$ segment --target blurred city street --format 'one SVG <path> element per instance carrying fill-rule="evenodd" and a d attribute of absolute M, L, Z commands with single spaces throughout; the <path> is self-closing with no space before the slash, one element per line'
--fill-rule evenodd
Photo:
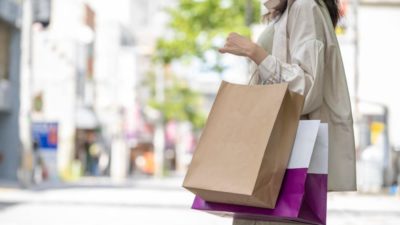
<path fill-rule="evenodd" d="M 121 183 L 112 182 L 109 178 L 86 178 L 77 183 L 65 184 L 46 183 L 27 190 L 18 189 L 11 184 L 1 184 L 0 193 L 0 225 L 48 225 L 52 224 L 63 225 L 97 225 L 116 224 L 123 225 L 127 224 L 134 225 L 189 225 L 226 225 L 231 224 L 231 219 L 215 216 L 207 213 L 191 210 L 190 205 L 193 198 L 192 194 L 180 187 L 182 181 L 181 177 L 161 179 L 150 179 L 142 178 L 134 180 L 128 180 Z M 400 225 L 400 197 L 376 195 L 358 195 L 354 194 L 331 194 L 329 200 L 328 225 Z"/>
<path fill-rule="evenodd" d="M 190 167 L 193 155 L 198 150 L 208 117 L 215 101 L 223 82 L 245 85 L 253 78 L 254 60 L 220 52 L 231 33 L 237 33 L 250 43 L 268 34 L 273 42 L 276 35 L 270 35 L 279 19 L 265 22 L 268 10 L 262 0 L 0 0 L 0 225 L 231 225 L 233 218 L 225 218 L 190 209 L 194 194 L 182 188 L 183 176 Z M 400 79 L 399 57 L 400 47 L 400 0 L 322 0 L 335 5 L 334 12 L 340 15 L 337 25 L 330 28 L 336 34 L 346 75 L 346 82 L 337 82 L 336 76 L 333 85 L 346 83 L 350 98 L 354 125 L 355 151 L 350 160 L 355 161 L 358 193 L 330 193 L 328 199 L 328 225 L 400 225 L 400 116 L 400 106 L 397 92 Z M 223 119 L 235 114 L 226 124 L 244 121 L 249 130 L 245 132 L 243 127 L 228 129 L 227 136 L 257 133 L 247 118 L 254 113 L 237 113 L 233 110 L 259 108 L 256 99 L 269 104 L 269 96 L 254 95 L 253 99 L 244 101 L 249 107 L 241 105 L 239 96 L 221 114 Z M 282 61 L 282 68 L 295 68 L 292 76 L 307 80 L 304 93 L 314 93 L 314 83 L 324 83 L 323 95 L 317 105 L 326 103 L 327 98 L 341 103 L 344 99 L 330 98 L 324 79 L 311 78 L 309 85 L 307 72 L 315 71 L 297 60 Z M 242 178 L 251 175 L 243 170 L 256 164 L 252 161 L 238 167 L 236 162 L 228 164 L 226 160 L 231 158 L 232 147 L 217 165 L 231 165 L 239 169 L 244 175 L 234 183 L 222 181 L 218 178 L 210 184 L 221 183 L 236 188 L 245 183 Z M 242 147 L 243 156 L 260 160 L 249 150 L 253 139 L 246 137 L 245 144 L 226 141 L 217 133 L 209 136 Z M 352 175 L 343 160 L 329 165 L 321 175 L 326 175 L 332 164 L 342 169 L 346 177 Z M 316 66 L 340 65 L 340 61 L 325 55 L 326 61 Z M 203 162 L 209 161 L 220 153 L 219 148 L 208 153 Z M 198 183 L 209 180 L 215 171 L 210 169 Z M 316 110 L 303 113 L 318 115 L 326 110 Z M 325 207 L 325 189 L 318 187 L 323 197 Z M 314 58 L 305 53 L 304 63 Z M 268 43 L 249 44 L 266 48 Z M 274 48 L 263 51 L 274 56 Z M 275 74 L 282 71 L 276 62 Z M 327 103 L 331 112 L 337 108 Z M 326 45 L 323 49 L 330 50 L 331 45 Z M 243 157 L 235 157 L 240 161 L 245 161 Z M 351 112 L 347 104 L 345 112 Z M 218 126 L 223 123 L 215 119 Z M 326 209 L 318 206 L 312 209 Z M 351 123 L 347 115 L 345 121 Z"/>

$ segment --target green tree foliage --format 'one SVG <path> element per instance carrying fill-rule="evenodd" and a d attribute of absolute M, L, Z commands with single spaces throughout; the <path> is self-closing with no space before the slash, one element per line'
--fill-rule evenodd
<path fill-rule="evenodd" d="M 148 76 L 148 81 L 150 85 L 152 98 L 148 102 L 149 106 L 162 112 L 164 121 L 165 122 L 173 120 L 180 121 L 189 121 L 193 124 L 194 128 L 199 129 L 203 127 L 205 122 L 205 114 L 201 111 L 202 99 L 201 95 L 197 92 L 191 89 L 186 82 L 175 77 L 171 77 L 168 81 L 165 89 L 164 96 L 165 100 L 162 102 L 157 101 L 155 97 L 156 93 L 155 88 L 155 74 L 151 72 Z"/>
<path fill-rule="evenodd" d="M 229 32 L 237 32 L 243 35 L 250 36 L 250 30 L 248 25 L 252 23 L 260 20 L 260 4 L 259 0 L 178 0 L 178 7 L 167 9 L 171 19 L 169 25 L 170 32 L 164 37 L 158 41 L 157 45 L 156 60 L 165 64 L 168 64 L 175 60 L 180 60 L 195 57 L 205 60 L 205 52 L 211 49 L 216 49 L 219 47 L 216 43 L 218 39 L 224 39 Z"/>
<path fill-rule="evenodd" d="M 243 35 L 250 36 L 249 24 L 260 20 L 260 4 L 259 0 L 178 0 L 177 7 L 167 9 L 170 20 L 168 27 L 168 31 L 163 37 L 158 40 L 154 60 L 154 62 L 162 64 L 165 68 L 169 68 L 170 64 L 175 61 L 184 62 L 190 62 L 193 58 L 201 59 L 205 64 L 210 63 L 206 61 L 205 55 L 207 51 L 214 50 L 217 59 L 215 65 L 207 65 L 207 67 L 219 73 L 225 69 L 221 66 L 219 55 L 216 50 L 230 32 L 237 32 Z M 163 113 L 165 121 L 174 120 L 185 121 L 190 121 L 196 128 L 200 128 L 204 125 L 205 117 L 201 111 L 201 95 L 188 87 L 187 83 L 177 78 L 169 72 L 169 69 L 164 69 L 167 82 L 165 93 L 165 101 L 161 103 L 156 101 L 155 98 L 150 99 L 149 105 Z M 148 77 L 151 81 L 153 96 L 155 96 L 154 80 L 154 74 Z"/>

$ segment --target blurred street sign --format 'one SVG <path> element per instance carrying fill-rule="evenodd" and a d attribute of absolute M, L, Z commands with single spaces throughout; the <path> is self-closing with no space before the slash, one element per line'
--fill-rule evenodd
<path fill-rule="evenodd" d="M 37 147 L 41 150 L 46 151 L 57 151 L 58 143 L 58 123 L 54 122 L 34 122 L 32 125 L 32 130 L 33 140 L 37 143 Z"/>
<path fill-rule="evenodd" d="M 370 126 L 371 136 L 371 142 L 372 144 L 376 144 L 380 135 L 383 133 L 385 127 L 384 123 L 380 122 L 372 122 Z"/>
<path fill-rule="evenodd" d="M 35 147 L 38 152 L 35 151 L 35 159 L 38 159 L 36 163 L 46 175 L 42 178 L 44 179 L 57 180 L 59 176 L 58 175 L 57 157 L 58 153 L 57 149 L 58 147 L 58 122 L 33 122 L 32 125 L 32 132 L 34 144 L 36 145 Z"/>

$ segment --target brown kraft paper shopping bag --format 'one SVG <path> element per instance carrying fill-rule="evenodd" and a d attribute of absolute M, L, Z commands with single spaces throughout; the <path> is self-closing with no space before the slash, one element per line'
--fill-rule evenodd
<path fill-rule="evenodd" d="M 304 96 L 288 91 L 288 83 L 269 85 L 243 85 L 233 84 L 223 81 L 221 85 L 189 167 L 183 185 L 187 189 L 207 201 L 226 203 L 268 208 L 274 208 L 293 145 L 304 101 Z"/>

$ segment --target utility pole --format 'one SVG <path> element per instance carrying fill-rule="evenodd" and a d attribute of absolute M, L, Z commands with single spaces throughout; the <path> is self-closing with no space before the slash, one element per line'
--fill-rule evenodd
<path fill-rule="evenodd" d="M 354 21 L 353 27 L 354 31 L 354 83 L 355 113 L 355 120 L 356 124 L 358 124 L 360 119 L 359 104 L 359 33 L 358 20 L 358 16 L 359 0 L 354 0 L 352 1 Z"/>
<path fill-rule="evenodd" d="M 155 177 L 162 177 L 164 173 L 164 154 L 165 144 L 164 121 L 164 116 L 160 111 L 158 117 L 156 120 L 156 127 L 153 141 L 154 145 L 155 169 Z M 157 101 L 161 104 L 164 102 L 165 98 L 164 92 L 165 88 L 165 80 L 164 73 L 162 65 L 158 65 L 156 71 L 156 97 Z"/>
<path fill-rule="evenodd" d="M 253 3 L 252 0 L 248 0 L 246 1 L 245 12 L 245 20 L 246 26 L 251 26 L 251 25 L 253 21 L 253 13 L 254 15 L 253 9 L 254 11 L 253 7 Z"/>
<path fill-rule="evenodd" d="M 23 187 L 27 187 L 32 183 L 33 162 L 32 139 L 31 130 L 32 102 L 33 64 L 32 53 L 33 43 L 32 36 L 33 32 L 32 27 L 32 0 L 24 0 L 22 3 L 21 44 L 21 59 L 22 57 L 20 68 L 21 68 L 20 89 L 20 114 L 19 123 L 21 147 L 21 165 L 18 174 L 19 181 Z"/>
<path fill-rule="evenodd" d="M 32 119 L 34 108 L 33 101 L 34 91 L 34 76 L 35 30 L 33 25 L 36 21 L 41 26 L 47 27 L 50 22 L 51 0 L 22 0 L 22 23 L 21 27 L 22 50 L 21 48 L 22 58 L 20 66 L 21 70 L 20 89 L 20 116 L 19 120 L 20 122 L 19 126 L 20 130 L 21 152 L 22 157 L 21 162 L 21 166 L 18 175 L 20 181 L 23 186 L 29 186 L 32 181 L 32 173 L 35 165 L 33 151 L 32 128 L 31 128 L 33 119 Z"/>

